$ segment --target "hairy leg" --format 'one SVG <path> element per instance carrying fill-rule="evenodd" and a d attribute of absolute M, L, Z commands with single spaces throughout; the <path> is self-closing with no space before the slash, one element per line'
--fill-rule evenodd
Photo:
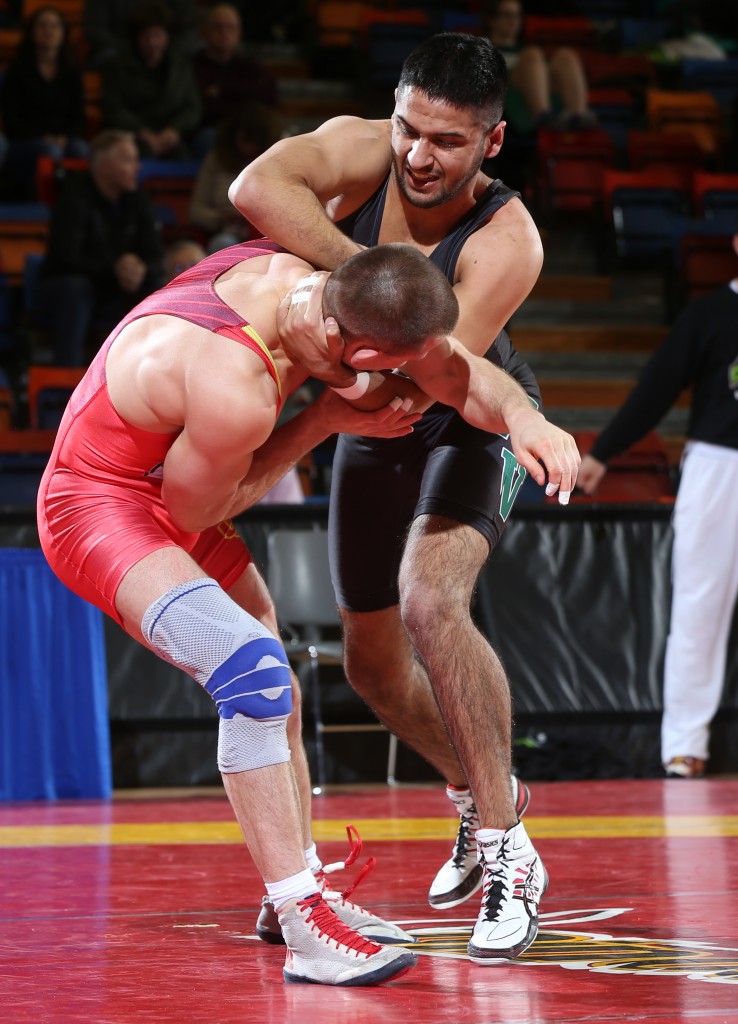
<path fill-rule="evenodd" d="M 426 759 L 452 786 L 465 787 L 466 781 L 452 746 L 425 670 L 416 657 L 401 621 L 399 608 L 395 606 L 378 612 L 356 613 L 341 609 L 344 637 L 346 675 L 352 686 L 387 727 L 405 743 Z"/>
<path fill-rule="evenodd" d="M 509 781 L 511 766 L 511 696 L 507 678 L 499 658 L 474 624 L 469 610 L 477 577 L 490 552 L 487 540 L 474 529 L 442 516 L 421 516 L 411 527 L 400 573 L 401 608 L 404 625 L 427 670 L 439 706 L 460 763 L 473 794 L 482 826 L 508 829 L 517 823 Z"/>
<path fill-rule="evenodd" d="M 302 831 L 301 809 L 292 764 L 287 762 L 271 766 L 222 776 L 226 791 L 254 862 L 265 882 L 276 882 L 306 869 Z M 140 628 L 145 611 L 151 604 L 174 586 L 206 575 L 184 551 L 175 547 L 165 547 L 143 558 L 125 576 L 116 594 L 116 605 L 123 619 L 127 632 L 142 644 L 148 646 Z"/>

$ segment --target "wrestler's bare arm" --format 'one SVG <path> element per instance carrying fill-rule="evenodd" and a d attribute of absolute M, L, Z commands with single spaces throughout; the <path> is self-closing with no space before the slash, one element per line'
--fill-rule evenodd
<path fill-rule="evenodd" d="M 403 436 L 411 431 L 413 424 L 420 419 L 420 413 L 403 410 L 398 397 L 391 403 L 392 395 L 378 403 L 370 404 L 368 408 L 344 401 L 327 387 L 313 404 L 275 430 L 267 442 L 254 453 L 249 472 L 240 483 L 230 515 L 235 515 L 254 504 L 305 455 L 333 434 L 344 433 L 387 438 Z"/>
<path fill-rule="evenodd" d="M 580 458 L 575 442 L 569 434 L 547 421 L 534 407 L 525 392 L 511 376 L 487 360 L 475 355 L 455 338 L 449 338 L 435 348 L 422 360 L 406 364 L 406 369 L 409 375 L 427 395 L 454 408 L 472 425 L 491 432 L 509 434 L 513 451 L 518 461 L 540 485 L 548 476 L 549 483 L 565 494 L 570 493 L 576 480 Z"/>
<path fill-rule="evenodd" d="M 454 290 L 459 302 L 460 316 L 453 334 L 473 352 L 481 356 L 487 349 L 531 291 L 540 273 L 543 261 L 543 251 L 539 232 L 530 214 L 519 199 L 513 199 L 495 213 L 489 222 L 473 234 L 465 243 L 458 262 Z"/>
<path fill-rule="evenodd" d="M 250 470 L 254 451 L 267 441 L 274 428 L 278 410 L 276 388 L 266 373 L 259 370 L 235 372 L 230 362 L 227 372 L 205 375 L 195 369 L 188 373 L 184 401 L 184 425 L 165 458 L 163 469 L 162 498 L 176 524 L 184 530 L 196 532 L 214 525 L 231 515 L 239 485 Z"/>
<path fill-rule="evenodd" d="M 181 528 L 197 532 L 235 515 L 254 504 L 306 454 L 334 433 L 353 433 L 370 436 L 395 437 L 408 433 L 420 415 L 401 409 L 399 400 L 374 411 L 363 411 L 350 405 L 328 389 L 309 407 L 275 430 L 278 407 L 275 384 L 264 370 L 241 376 L 233 370 L 214 385 L 207 374 L 195 378 L 187 397 L 185 425 L 164 461 L 162 497 L 173 518 Z"/>
<path fill-rule="evenodd" d="M 266 236 L 275 238 L 290 251 L 319 267 L 332 269 L 362 248 L 339 231 L 332 221 L 354 210 L 371 195 L 387 174 L 390 164 L 390 122 L 342 116 L 328 121 L 313 132 L 280 141 L 246 167 L 230 187 L 229 196 L 235 207 Z"/>

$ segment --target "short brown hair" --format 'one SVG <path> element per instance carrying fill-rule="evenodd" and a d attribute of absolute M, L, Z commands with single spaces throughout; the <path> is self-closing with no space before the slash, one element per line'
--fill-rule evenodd
<path fill-rule="evenodd" d="M 323 313 L 335 318 L 344 335 L 369 338 L 381 344 L 382 349 L 388 352 L 417 348 L 427 339 L 447 336 L 453 331 L 459 316 L 458 302 L 451 286 L 442 271 L 417 249 L 404 243 L 388 243 L 358 252 L 340 265 L 328 278 L 323 295 Z"/>

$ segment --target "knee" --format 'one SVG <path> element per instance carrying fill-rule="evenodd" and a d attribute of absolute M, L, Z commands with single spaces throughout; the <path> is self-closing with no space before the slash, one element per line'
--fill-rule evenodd
<path fill-rule="evenodd" d="M 143 617 L 141 631 L 151 649 L 161 657 L 189 672 L 214 700 L 220 717 L 218 759 L 221 772 L 230 773 L 265 767 L 289 760 L 287 721 L 292 705 L 293 679 L 283 647 L 266 628 L 232 601 L 212 578 L 197 578 L 177 585 L 148 607 Z"/>
<path fill-rule="evenodd" d="M 440 581 L 414 578 L 401 580 L 400 589 L 400 609 L 402 622 L 414 646 L 422 653 L 423 640 L 430 630 L 437 632 L 439 622 L 447 622 L 454 613 L 454 603 L 451 590 Z"/>
<path fill-rule="evenodd" d="M 569 48 L 563 47 L 556 50 L 552 56 L 550 62 L 550 66 L 553 71 L 566 74 L 580 71 L 582 67 L 580 58 L 576 52 Z"/>
<path fill-rule="evenodd" d="M 547 59 L 543 49 L 537 46 L 530 46 L 524 48 L 520 53 L 515 66 L 515 71 L 519 68 L 525 72 L 541 71 L 546 69 L 547 65 Z"/>

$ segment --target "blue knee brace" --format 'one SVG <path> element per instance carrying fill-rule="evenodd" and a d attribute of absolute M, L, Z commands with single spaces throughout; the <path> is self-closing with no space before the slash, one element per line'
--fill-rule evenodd
<path fill-rule="evenodd" d="M 281 644 L 264 626 L 229 598 L 215 580 L 204 578 L 178 585 L 149 607 L 142 620 L 142 631 L 153 649 L 162 657 L 184 669 L 199 682 L 215 701 L 220 719 L 219 762 L 222 771 L 238 771 L 275 764 L 290 759 L 286 733 L 286 721 L 292 709 L 291 679 L 287 657 Z"/>

